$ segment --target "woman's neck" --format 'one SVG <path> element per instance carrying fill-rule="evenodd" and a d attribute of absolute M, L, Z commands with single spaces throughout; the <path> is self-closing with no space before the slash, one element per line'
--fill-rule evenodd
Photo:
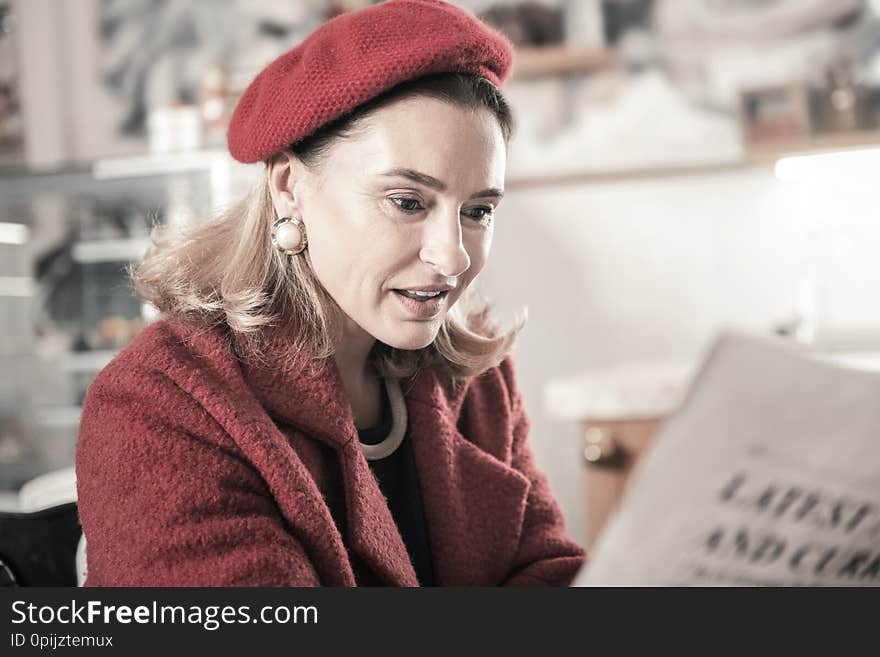
<path fill-rule="evenodd" d="M 381 380 L 369 361 L 369 354 L 377 340 L 352 322 L 349 322 L 334 355 L 338 370 L 351 405 L 355 426 L 359 429 L 375 426 L 381 419 Z"/>

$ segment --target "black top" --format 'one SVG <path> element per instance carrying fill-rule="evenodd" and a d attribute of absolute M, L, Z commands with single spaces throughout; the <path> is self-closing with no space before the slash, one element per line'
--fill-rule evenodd
<path fill-rule="evenodd" d="M 433 567 L 422 503 L 420 487 L 408 426 L 403 441 L 393 453 L 382 459 L 367 461 L 383 493 L 406 546 L 420 585 L 433 586 Z M 381 386 L 382 396 L 382 419 L 378 425 L 358 431 L 360 441 L 367 444 L 378 444 L 388 436 L 392 428 L 393 418 L 385 384 Z"/>

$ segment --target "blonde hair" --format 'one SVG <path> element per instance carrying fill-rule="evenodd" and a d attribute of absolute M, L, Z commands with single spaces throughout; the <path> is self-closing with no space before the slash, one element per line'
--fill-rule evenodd
<path fill-rule="evenodd" d="M 316 277 L 307 249 L 297 256 L 286 256 L 271 245 L 271 227 L 276 218 L 267 171 L 247 197 L 210 222 L 181 231 L 155 226 L 152 235 L 152 244 L 140 264 L 129 270 L 135 294 L 172 319 L 205 328 L 220 327 L 228 330 L 238 356 L 259 361 L 264 358 L 265 339 L 269 332 L 280 327 L 291 340 L 291 358 L 320 359 L 333 355 L 341 336 L 344 313 Z M 510 352 L 528 317 L 524 307 L 506 331 L 495 319 L 490 303 L 481 301 L 477 291 L 471 285 L 448 311 L 433 343 L 419 350 L 396 349 L 377 340 L 369 358 L 375 370 L 382 376 L 404 378 L 428 367 L 448 376 L 454 385 L 497 366 Z M 502 96 L 486 79 L 456 74 L 446 74 L 408 82 L 372 101 L 368 106 L 313 135 L 308 144 L 293 145 L 292 150 L 309 165 L 317 164 L 331 141 L 352 133 L 361 117 L 402 95 L 428 94 L 473 106 L 486 105 L 497 114 L 507 140 L 513 122 Z"/>

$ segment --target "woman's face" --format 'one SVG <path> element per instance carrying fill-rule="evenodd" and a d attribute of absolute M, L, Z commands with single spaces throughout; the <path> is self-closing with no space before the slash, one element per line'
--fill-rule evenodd
<path fill-rule="evenodd" d="M 490 250 L 494 227 L 494 212 L 502 198 L 507 152 L 499 122 L 488 109 L 469 110 L 434 98 L 407 98 L 373 112 L 357 136 L 336 141 L 317 170 L 308 170 L 292 158 L 289 184 L 291 209 L 306 225 L 309 255 L 317 277 L 351 321 L 347 337 L 362 338 L 364 333 L 398 349 L 420 349 L 433 342 L 450 308 L 483 268 Z M 433 299 L 419 301 L 406 295 L 424 287 L 443 291 Z"/>

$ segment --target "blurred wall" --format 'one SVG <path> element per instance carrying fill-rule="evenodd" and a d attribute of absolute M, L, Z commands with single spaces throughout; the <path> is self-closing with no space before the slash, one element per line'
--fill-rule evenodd
<path fill-rule="evenodd" d="M 482 277 L 482 288 L 508 322 L 517 308 L 527 305 L 530 317 L 516 350 L 518 370 L 533 425 L 531 440 L 538 459 L 562 504 L 572 537 L 583 542 L 585 533 L 580 431 L 577 423 L 554 421 L 543 407 L 544 385 L 551 379 L 584 373 L 595 367 L 648 361 L 698 358 L 720 327 L 738 327 L 762 331 L 787 318 L 800 306 L 804 279 L 811 276 L 817 293 L 816 319 L 826 327 L 880 326 L 880 307 L 875 292 L 880 286 L 880 260 L 876 256 L 880 227 L 868 187 L 855 185 L 850 189 L 787 186 L 777 181 L 769 167 L 740 169 L 729 173 L 626 180 L 611 183 L 551 185 L 528 189 L 510 189 L 499 209 L 492 255 Z"/>

